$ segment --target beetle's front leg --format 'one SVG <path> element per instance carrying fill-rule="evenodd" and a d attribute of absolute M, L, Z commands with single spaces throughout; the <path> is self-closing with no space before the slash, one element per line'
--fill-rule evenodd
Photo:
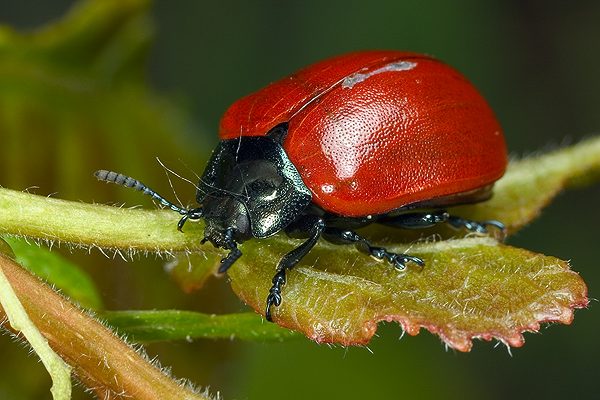
<path fill-rule="evenodd" d="M 309 229 L 309 238 L 302 244 L 285 255 L 278 264 L 277 271 L 272 280 L 272 286 L 267 297 L 265 315 L 266 319 L 272 322 L 271 306 L 280 306 L 282 300 L 281 291 L 283 286 L 286 282 L 286 271 L 292 268 L 314 247 L 325 228 L 325 223 L 320 217 L 309 216 L 298 223 L 305 226 Z M 296 224 L 295 229 L 298 229 L 298 224 Z"/>

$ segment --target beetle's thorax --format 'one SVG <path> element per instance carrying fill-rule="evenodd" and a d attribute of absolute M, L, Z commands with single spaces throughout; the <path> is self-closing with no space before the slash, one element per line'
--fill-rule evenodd
<path fill-rule="evenodd" d="M 242 138 L 221 141 L 213 153 L 200 180 L 197 201 L 201 206 L 206 224 L 205 238 L 218 247 L 228 247 L 227 234 L 237 243 L 253 237 L 258 238 L 267 237 L 277 233 L 298 217 L 311 201 L 311 194 L 302 181 L 298 172 L 288 158 L 280 144 L 267 137 L 240 137 Z"/>

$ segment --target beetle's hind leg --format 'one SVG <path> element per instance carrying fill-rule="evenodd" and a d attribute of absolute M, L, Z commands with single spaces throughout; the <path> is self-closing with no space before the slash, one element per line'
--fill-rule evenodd
<path fill-rule="evenodd" d="M 394 267 L 400 270 L 405 269 L 408 262 L 413 262 L 420 266 L 424 266 L 424 261 L 420 258 L 400 253 L 394 253 L 389 251 L 382 247 L 378 247 L 372 246 L 368 240 L 351 230 L 335 228 L 326 228 L 323 234 L 323 238 L 330 242 L 337 244 L 354 244 L 361 251 L 381 260 L 386 260 L 391 263 Z"/>
<path fill-rule="evenodd" d="M 488 227 L 492 226 L 503 232 L 507 228 L 500 222 L 495 220 L 475 221 L 449 214 L 446 210 L 436 210 L 428 212 L 418 212 L 406 213 L 391 217 L 387 217 L 380 220 L 378 222 L 385 225 L 408 229 L 421 229 L 431 227 L 440 223 L 446 223 L 456 229 L 464 228 L 471 232 L 482 233 L 488 233 Z"/>
<path fill-rule="evenodd" d="M 457 229 L 464 228 L 472 232 L 483 233 L 488 233 L 488 227 L 492 226 L 504 233 L 506 229 L 505 225 L 499 221 L 494 220 L 478 221 L 474 221 L 451 215 L 447 221 L 449 225 Z"/>

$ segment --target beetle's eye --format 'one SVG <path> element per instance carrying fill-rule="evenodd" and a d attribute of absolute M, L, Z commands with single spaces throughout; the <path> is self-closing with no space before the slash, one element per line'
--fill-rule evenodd
<path fill-rule="evenodd" d="M 262 179 L 258 179 L 246 185 L 248 191 L 249 196 L 254 197 L 270 197 L 276 194 L 277 187 L 274 182 L 268 180 Z"/>

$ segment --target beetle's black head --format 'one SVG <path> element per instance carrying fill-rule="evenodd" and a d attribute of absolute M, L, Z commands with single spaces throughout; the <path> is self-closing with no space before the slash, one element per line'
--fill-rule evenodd
<path fill-rule="evenodd" d="M 298 217 L 311 201 L 311 193 L 302 180 L 297 170 L 288 158 L 282 146 L 270 137 L 244 137 L 221 141 L 213 153 L 200 181 L 196 198 L 202 209 L 202 217 L 206 221 L 205 238 L 218 247 L 233 248 L 238 243 L 253 237 L 264 238 L 277 233 Z"/>

